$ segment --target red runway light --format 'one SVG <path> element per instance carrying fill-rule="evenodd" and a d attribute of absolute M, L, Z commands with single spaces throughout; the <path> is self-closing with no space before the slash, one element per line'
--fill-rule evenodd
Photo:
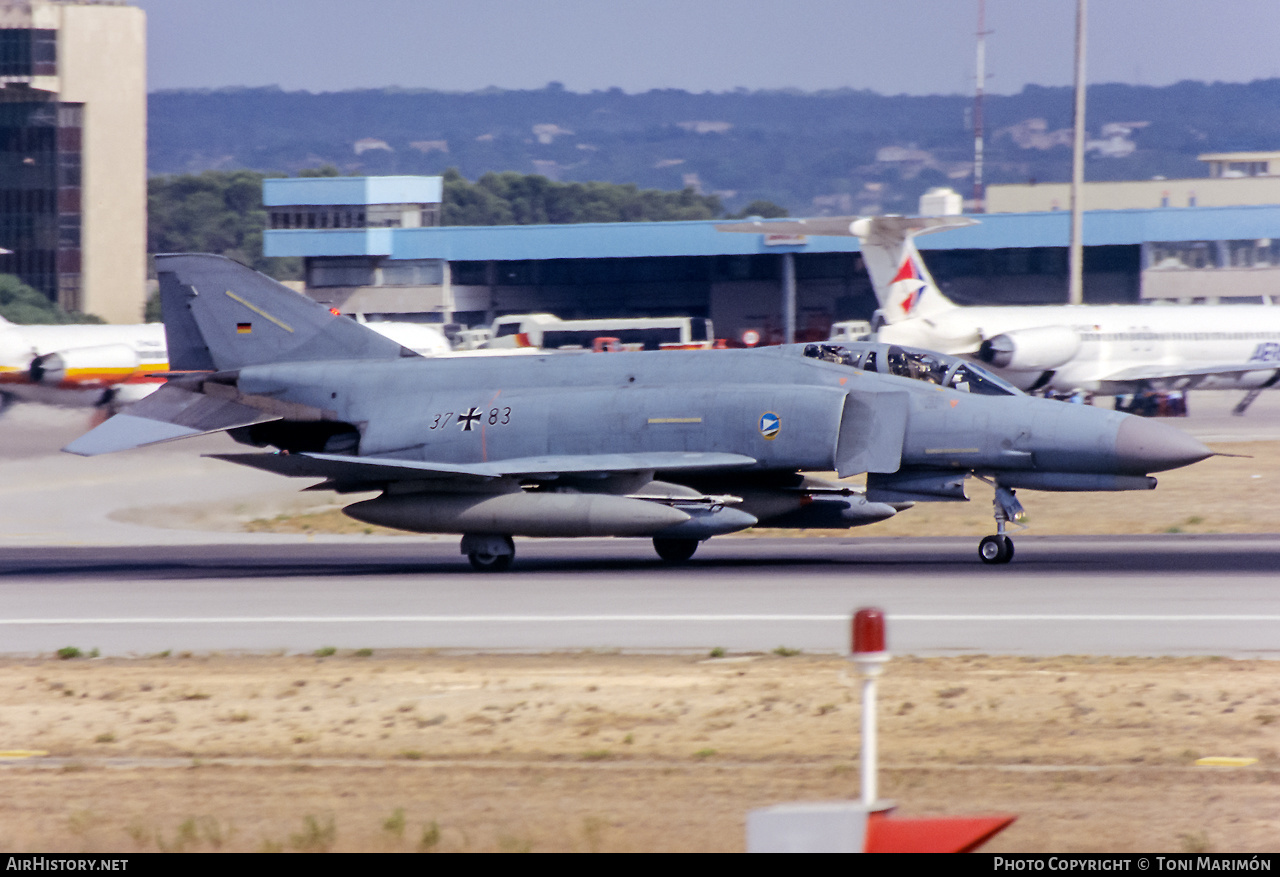
<path fill-rule="evenodd" d="M 852 626 L 852 650 L 854 654 L 880 653 L 886 651 L 885 640 L 885 625 L 884 614 L 881 610 L 874 608 L 865 608 L 857 611 L 854 616 Z"/>

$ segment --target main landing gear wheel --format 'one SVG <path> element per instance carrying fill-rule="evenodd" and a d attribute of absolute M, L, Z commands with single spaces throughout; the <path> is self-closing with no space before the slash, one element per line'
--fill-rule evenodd
<path fill-rule="evenodd" d="M 503 572 L 511 566 L 515 552 L 513 540 L 509 536 L 489 535 L 465 535 L 462 540 L 461 552 L 467 556 L 471 565 L 475 570 L 483 572 Z"/>
<path fill-rule="evenodd" d="M 655 550 L 661 559 L 669 563 L 681 563 L 689 560 L 695 553 L 699 544 L 699 540 L 693 539 L 654 538 L 653 542 Z"/>
<path fill-rule="evenodd" d="M 483 572 L 499 572 L 507 570 L 513 561 L 513 554 L 503 554 L 497 555 L 481 552 L 473 552 L 468 555 L 469 562 L 475 570 Z"/>
<path fill-rule="evenodd" d="M 979 555 L 983 562 L 989 564 L 1006 564 L 1014 557 L 1014 545 L 1012 540 L 1007 536 L 1001 534 L 988 536 L 981 540 L 979 547 Z"/>

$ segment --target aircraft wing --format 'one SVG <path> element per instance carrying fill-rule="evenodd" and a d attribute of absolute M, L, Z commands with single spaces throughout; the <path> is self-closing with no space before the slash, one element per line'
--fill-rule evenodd
<path fill-rule="evenodd" d="M 757 463 L 754 458 L 739 454 L 708 452 L 645 452 L 624 454 L 553 455 L 510 459 L 486 463 L 454 464 L 318 453 L 254 453 L 209 455 L 215 458 L 287 476 L 322 477 L 343 488 L 366 484 L 375 485 L 398 481 L 460 480 L 484 481 L 505 477 L 537 477 L 550 479 L 562 475 L 608 474 L 647 471 L 709 470 L 742 468 Z"/>
<path fill-rule="evenodd" d="M 1259 371 L 1273 371 L 1280 370 L 1280 362 L 1254 362 L 1240 364 L 1226 364 L 1195 368 L 1177 366 L 1143 365 L 1126 368 L 1098 379 L 1108 381 L 1127 381 L 1164 380 L 1180 378 L 1201 378 L 1219 375 L 1231 375 Z"/>

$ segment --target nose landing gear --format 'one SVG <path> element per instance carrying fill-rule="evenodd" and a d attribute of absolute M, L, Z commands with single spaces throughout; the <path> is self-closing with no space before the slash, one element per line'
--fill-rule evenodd
<path fill-rule="evenodd" d="M 1014 544 L 1010 537 L 1000 532 L 999 534 L 986 536 L 981 541 L 979 547 L 979 555 L 983 562 L 989 564 L 999 564 L 1008 563 L 1014 555 Z"/>
<path fill-rule="evenodd" d="M 997 533 L 983 538 L 980 543 L 978 551 L 981 560 L 987 564 L 1005 564 L 1011 561 L 1014 555 L 1014 542 L 1005 532 L 1008 522 L 1021 527 L 1020 523 L 1025 517 L 1025 510 L 1016 497 L 1014 490 L 996 485 L 993 504 Z"/>

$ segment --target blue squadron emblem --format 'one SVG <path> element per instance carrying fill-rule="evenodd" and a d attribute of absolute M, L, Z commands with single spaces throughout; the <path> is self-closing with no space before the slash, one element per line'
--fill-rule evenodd
<path fill-rule="evenodd" d="M 758 427 L 761 434 L 766 440 L 774 440 L 777 436 L 780 430 L 781 424 L 780 418 L 776 413 L 770 412 L 766 412 L 760 416 Z"/>

